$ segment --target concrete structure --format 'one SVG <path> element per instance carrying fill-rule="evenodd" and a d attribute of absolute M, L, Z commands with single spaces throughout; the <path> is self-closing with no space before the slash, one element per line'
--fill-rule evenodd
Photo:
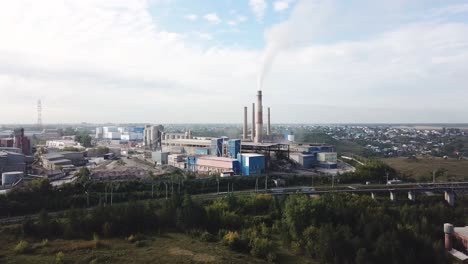
<path fill-rule="evenodd" d="M 452 250 L 452 236 L 454 232 L 454 228 L 452 224 L 446 223 L 444 225 L 445 243 L 445 249 L 449 251 Z"/>
<path fill-rule="evenodd" d="M 265 171 L 265 156 L 260 154 L 250 153 L 246 153 L 244 154 L 239 154 L 238 157 L 240 163 L 241 169 L 241 174 L 245 176 L 260 175 L 264 173 Z"/>
<path fill-rule="evenodd" d="M 86 164 L 86 160 L 84 158 L 84 152 L 70 152 L 66 151 L 64 152 L 59 152 L 55 153 L 43 154 L 41 158 L 43 167 L 49 170 L 57 170 L 64 167 L 80 166 L 84 166 Z"/>
<path fill-rule="evenodd" d="M 2 186 L 11 185 L 15 184 L 18 181 L 25 176 L 23 171 L 15 171 L 13 172 L 6 172 L 2 173 Z"/>
<path fill-rule="evenodd" d="M 164 164 L 168 164 L 168 160 L 169 152 L 155 151 L 156 152 L 152 152 L 151 155 L 152 160 L 158 164 L 159 165 Z"/>
<path fill-rule="evenodd" d="M 15 129 L 14 132 L 14 147 L 21 149 L 23 154 L 26 155 L 30 155 L 31 153 L 31 144 L 29 138 L 24 135 L 24 129 L 22 128 L 20 129 Z"/>
<path fill-rule="evenodd" d="M 144 134 L 144 138 L 145 148 L 149 149 L 150 150 L 161 150 L 162 144 L 162 136 L 164 128 L 162 125 L 149 125 L 145 126 Z"/>
<path fill-rule="evenodd" d="M 251 137 L 251 141 L 254 142 L 255 140 L 256 135 L 255 126 L 256 126 L 255 121 L 255 103 L 252 103 L 252 122 Z"/>
<path fill-rule="evenodd" d="M 7 172 L 20 171 L 24 172 L 26 170 L 26 166 L 25 155 L 21 153 L 18 153 L 6 151 L 0 151 L 0 173 Z"/>
<path fill-rule="evenodd" d="M 248 122 L 247 119 L 248 113 L 248 109 L 245 105 L 244 109 L 244 113 L 243 128 L 243 140 L 247 140 L 248 128 L 248 124 L 247 126 Z"/>
<path fill-rule="evenodd" d="M 208 156 L 206 157 L 200 157 L 196 158 L 195 171 L 201 174 L 219 174 L 223 172 L 232 172 L 235 174 L 239 174 L 240 170 L 239 161 L 235 159 L 223 157 L 216 157 Z"/>
<path fill-rule="evenodd" d="M 67 140 L 61 139 L 63 140 L 47 140 L 46 142 L 46 146 L 49 148 L 57 149 L 62 150 L 65 148 L 72 148 L 85 149 L 79 143 L 74 141 L 75 140 Z"/>
<path fill-rule="evenodd" d="M 270 136 L 271 134 L 271 130 L 270 115 L 270 107 L 268 107 L 267 110 L 267 135 Z"/>
<path fill-rule="evenodd" d="M 446 191 L 444 194 L 445 199 L 450 206 L 454 206 L 455 202 L 455 196 L 454 192 Z"/>
<path fill-rule="evenodd" d="M 181 133 L 171 133 L 163 132 L 162 137 L 163 140 L 178 139 L 193 139 L 192 131 L 190 130 L 185 131 L 187 132 Z"/>
<path fill-rule="evenodd" d="M 454 257 L 463 262 L 468 260 L 468 256 L 462 252 L 466 252 L 468 249 L 468 226 L 462 227 L 455 227 L 449 223 L 445 223 L 443 227 L 444 232 L 445 236 L 444 237 L 444 241 L 445 249 Z M 453 240 L 460 242 L 458 243 L 462 248 L 457 249 L 453 248 Z"/>
<path fill-rule="evenodd" d="M 186 168 L 186 164 L 184 160 L 185 160 L 186 156 L 182 154 L 172 154 L 168 155 L 168 165 L 170 165 L 179 168 L 183 169 Z"/>
<path fill-rule="evenodd" d="M 255 142 L 257 143 L 261 143 L 263 140 L 263 115 L 262 96 L 262 91 L 260 90 L 258 91 L 257 92 L 257 107 L 256 126 L 255 133 L 256 131 L 255 138 Z"/>
<path fill-rule="evenodd" d="M 12 138 L 0 138 L 0 147 L 14 147 L 14 139 Z"/>

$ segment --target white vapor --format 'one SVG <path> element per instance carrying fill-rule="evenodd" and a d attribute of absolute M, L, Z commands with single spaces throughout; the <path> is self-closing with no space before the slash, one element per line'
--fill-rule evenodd
<path fill-rule="evenodd" d="M 294 8 L 290 16 L 287 20 L 273 26 L 273 27 L 266 31 L 265 36 L 266 46 L 263 52 L 262 58 L 257 78 L 257 89 L 262 90 L 265 76 L 269 71 L 277 54 L 283 50 L 298 46 L 309 44 L 321 27 L 331 15 L 332 7 L 331 1 L 319 0 L 300 0 Z"/>

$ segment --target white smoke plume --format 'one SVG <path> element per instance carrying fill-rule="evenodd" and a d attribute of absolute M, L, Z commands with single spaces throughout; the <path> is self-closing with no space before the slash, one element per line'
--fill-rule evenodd
<path fill-rule="evenodd" d="M 302 0 L 297 3 L 292 11 L 290 16 L 287 20 L 273 26 L 265 32 L 265 36 L 266 46 L 264 50 L 257 78 L 257 89 L 262 91 L 265 75 L 269 72 L 274 60 L 278 53 L 284 50 L 295 47 L 309 44 L 321 29 L 331 14 L 333 9 L 333 3 L 329 0 Z"/>

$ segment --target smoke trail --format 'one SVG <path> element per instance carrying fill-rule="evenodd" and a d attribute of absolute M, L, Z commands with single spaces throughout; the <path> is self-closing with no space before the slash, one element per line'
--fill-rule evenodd
<path fill-rule="evenodd" d="M 331 14 L 333 4 L 332 1 L 322 0 L 301 0 L 296 5 L 292 11 L 290 17 L 285 21 L 271 27 L 265 34 L 266 47 L 263 53 L 262 59 L 257 78 L 257 89 L 262 90 L 265 76 L 269 72 L 274 60 L 278 53 L 289 48 L 310 43 L 313 38 L 321 28 L 320 26 L 324 24 L 326 20 Z"/>

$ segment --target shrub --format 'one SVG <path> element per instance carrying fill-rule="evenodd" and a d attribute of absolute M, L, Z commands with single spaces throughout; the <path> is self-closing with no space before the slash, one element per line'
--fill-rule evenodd
<path fill-rule="evenodd" d="M 269 240 L 265 238 L 254 238 L 251 242 L 250 247 L 251 245 L 251 252 L 250 250 L 251 255 L 257 257 L 267 259 L 274 261 L 276 258 L 274 244 Z"/>
<path fill-rule="evenodd" d="M 27 253 L 30 249 L 29 243 L 26 241 L 22 240 L 15 246 L 14 250 L 16 254 L 22 254 Z"/>
<path fill-rule="evenodd" d="M 88 263 L 91 264 L 97 264 L 98 263 L 98 259 L 96 258 L 92 260 Z"/>
<path fill-rule="evenodd" d="M 137 236 L 132 234 L 133 235 L 130 235 L 127 239 L 127 241 L 131 243 L 135 243 L 138 239 Z"/>
<path fill-rule="evenodd" d="M 95 232 L 93 235 L 93 238 L 94 248 L 100 248 L 98 247 L 102 246 L 102 244 L 99 237 Z"/>
<path fill-rule="evenodd" d="M 215 236 L 210 233 L 205 231 L 206 232 L 203 232 L 200 236 L 200 240 L 204 242 L 216 242 L 216 240 L 217 240 Z"/>
<path fill-rule="evenodd" d="M 102 233 L 104 237 L 111 237 L 112 235 L 112 226 L 109 222 L 105 222 L 102 227 Z"/>
<path fill-rule="evenodd" d="M 47 247 L 48 245 L 48 241 L 49 243 L 48 239 L 43 239 L 40 244 L 41 247 Z"/>
<path fill-rule="evenodd" d="M 60 251 L 60 252 L 57 253 L 55 259 L 55 263 L 60 264 L 65 263 L 64 257 L 65 257 L 64 253 Z"/>
<path fill-rule="evenodd" d="M 234 231 L 229 231 L 223 238 L 223 243 L 231 248 L 235 248 L 235 245 L 239 242 L 240 238 L 238 232 Z"/>

